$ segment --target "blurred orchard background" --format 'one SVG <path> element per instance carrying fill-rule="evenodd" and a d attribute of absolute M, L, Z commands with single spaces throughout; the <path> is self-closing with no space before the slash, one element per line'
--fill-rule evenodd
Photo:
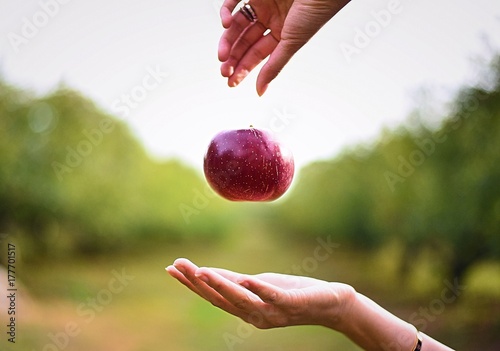
<path fill-rule="evenodd" d="M 215 52 L 220 31 L 216 10 L 221 2 L 162 4 L 124 2 L 119 6 L 52 1 L 16 5 L 3 3 L 2 49 L 0 59 L 0 350 L 134 350 L 359 350 L 344 336 L 326 329 L 309 326 L 260 331 L 212 307 L 166 275 L 164 268 L 178 257 L 188 257 L 199 265 L 218 266 L 248 273 L 268 271 L 302 275 L 348 283 L 395 314 L 458 350 L 499 350 L 500 344 L 500 61 L 495 42 L 500 31 L 483 33 L 482 49 L 456 56 L 456 49 L 470 43 L 458 34 L 415 57 L 420 40 L 407 36 L 402 18 L 423 9 L 402 0 L 396 12 L 386 1 L 352 3 L 295 57 L 262 99 L 255 98 L 253 73 L 241 87 L 230 90 L 219 76 Z M 297 156 L 297 171 L 291 190 L 275 203 L 231 203 L 216 196 L 206 185 L 201 166 L 205 146 L 218 130 L 250 125 L 272 129 L 291 144 Z M 466 2 L 447 2 L 449 11 L 437 13 L 442 26 L 433 31 L 422 28 L 429 40 L 447 30 L 472 32 L 459 15 L 469 15 L 471 25 L 491 21 L 485 0 L 476 16 L 467 10 Z M 8 342 L 7 256 L 9 244 L 16 247 L 16 343 Z M 92 14 L 79 6 L 94 10 L 99 30 L 79 33 L 69 23 L 83 17 L 92 24 Z M 105 41 L 121 41 L 120 61 L 106 51 Z M 57 36 L 64 28 L 77 35 L 72 43 Z M 176 22 L 161 21 L 162 6 L 173 6 L 164 14 Z M 124 24 L 139 26 L 136 32 L 119 32 Z M 126 7 L 133 12 L 120 18 L 109 16 L 113 9 L 123 16 Z M 167 35 L 175 26 L 182 24 L 186 31 Z M 392 23 L 383 23 L 381 13 L 391 13 Z M 147 20 L 151 27 L 141 27 L 136 17 Z M 206 32 L 192 23 L 198 20 L 208 27 Z M 141 54 L 154 60 L 136 62 Z M 406 41 L 391 34 L 403 31 Z M 196 33 L 207 39 L 192 41 Z M 327 39 L 330 46 L 318 48 Z M 144 12 L 134 13 L 142 5 Z"/>

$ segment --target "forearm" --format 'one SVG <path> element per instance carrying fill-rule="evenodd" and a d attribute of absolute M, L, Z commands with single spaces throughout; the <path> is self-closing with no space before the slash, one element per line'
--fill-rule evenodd
<path fill-rule="evenodd" d="M 393 351 L 413 351 L 416 345 L 417 337 L 417 331 L 415 327 L 392 314 L 365 296 L 356 292 L 350 297 L 352 300 L 349 304 L 342 319 L 335 325 L 329 326 L 347 336 L 354 342 L 365 350 L 374 351 L 374 350 Z M 426 335 L 422 334 L 422 351 L 450 351 L 451 349 Z"/>

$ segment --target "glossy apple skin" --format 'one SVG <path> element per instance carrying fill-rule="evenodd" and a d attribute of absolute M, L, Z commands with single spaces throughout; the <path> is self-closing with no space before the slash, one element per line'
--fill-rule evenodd
<path fill-rule="evenodd" d="M 214 137 L 210 143 L 204 158 L 204 171 L 207 181 L 216 193 L 225 198 L 232 201 L 273 201 L 282 196 L 288 189 L 292 181 L 294 173 L 294 161 L 291 152 L 284 146 L 269 132 L 253 128 L 247 129 L 222 131 Z"/>

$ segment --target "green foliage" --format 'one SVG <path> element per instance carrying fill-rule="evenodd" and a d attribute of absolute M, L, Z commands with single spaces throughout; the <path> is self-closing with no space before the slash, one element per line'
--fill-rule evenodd
<path fill-rule="evenodd" d="M 403 250 L 401 265 L 403 272 L 410 268 L 420 254 L 432 252 L 444 271 L 460 278 L 471 264 L 485 258 L 499 259 L 500 253 L 500 60 L 492 66 L 489 90 L 471 87 L 462 89 L 454 101 L 454 108 L 438 128 L 429 128 L 423 124 L 409 128 L 402 126 L 395 130 L 384 130 L 374 145 L 360 145 L 345 150 L 333 160 L 313 163 L 301 170 L 289 195 L 272 206 L 252 206 L 230 203 L 215 196 L 196 171 L 175 160 L 157 161 L 148 156 L 124 123 L 102 111 L 90 101 L 74 91 L 63 89 L 39 98 L 0 82 L 0 232 L 19 234 L 24 242 L 24 251 L 33 255 L 70 255 L 74 253 L 92 253 L 136 247 L 164 240 L 209 240 L 238 232 L 242 226 L 251 225 L 299 239 L 324 237 L 359 250 L 371 250 L 396 241 Z"/>
<path fill-rule="evenodd" d="M 331 161 L 314 163 L 302 170 L 296 180 L 296 185 L 282 206 L 275 209 L 272 224 L 284 232 L 300 237 L 329 236 L 338 242 L 360 249 L 372 249 L 396 240 L 405 246 L 401 267 L 404 273 L 418 259 L 418 255 L 431 250 L 445 273 L 461 278 L 470 265 L 485 258 L 500 259 L 500 79 L 491 92 L 472 87 L 463 89 L 456 97 L 453 110 L 438 129 L 431 129 L 422 124 L 411 129 L 402 127 L 392 131 L 385 130 L 374 145 L 357 147 L 347 150 Z M 493 67 L 498 78 L 498 67 Z"/>
<path fill-rule="evenodd" d="M 90 253 L 136 246 L 154 240 L 178 240 L 186 238 L 200 238 L 217 233 L 224 233 L 227 226 L 226 217 L 229 212 L 220 209 L 225 205 L 222 201 L 205 195 L 201 199 L 194 190 L 205 191 L 205 184 L 194 170 L 175 160 L 159 162 L 150 158 L 132 135 L 125 124 L 100 110 L 92 102 L 73 91 L 62 89 L 44 97 L 38 98 L 1 83 L 0 96 L 0 232 L 19 234 L 28 256 L 47 255 L 70 255 L 75 252 Z M 180 210 L 183 204 L 188 210 L 188 216 Z"/>

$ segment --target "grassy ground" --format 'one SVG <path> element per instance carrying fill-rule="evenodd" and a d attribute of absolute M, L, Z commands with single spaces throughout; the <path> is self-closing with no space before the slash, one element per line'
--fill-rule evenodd
<path fill-rule="evenodd" d="M 477 267 L 468 279 L 462 296 L 453 302 L 440 303 L 441 293 L 447 286 L 438 278 L 432 279 L 432 271 L 423 269 L 417 273 L 429 281 L 429 287 L 422 289 L 399 285 L 391 247 L 375 255 L 361 254 L 340 246 L 332 249 L 324 260 L 314 262 L 314 250 L 319 244 L 313 240 L 309 244 L 293 245 L 285 240 L 272 238 L 254 228 L 251 235 L 241 235 L 217 244 L 166 244 L 132 253 L 59 262 L 54 260 L 35 265 L 20 264 L 17 275 L 24 285 L 20 286 L 17 303 L 17 321 L 16 344 L 7 343 L 5 333 L 0 342 L 0 350 L 53 351 L 113 350 L 132 351 L 167 350 L 171 351 L 254 350 L 360 350 L 343 336 L 321 327 L 297 327 L 262 331 L 251 327 L 215 308 L 188 291 L 165 273 L 164 267 L 180 256 L 187 257 L 201 265 L 219 266 L 250 273 L 269 271 L 303 273 L 310 276 L 349 283 L 404 319 L 411 319 L 425 327 L 427 333 L 436 335 L 457 348 L 494 349 L 498 346 L 500 304 L 500 265 L 487 263 Z M 471 336 L 476 341 L 479 334 L 482 344 L 471 344 Z M 6 308 L 2 308 L 2 325 L 4 325 Z"/>

